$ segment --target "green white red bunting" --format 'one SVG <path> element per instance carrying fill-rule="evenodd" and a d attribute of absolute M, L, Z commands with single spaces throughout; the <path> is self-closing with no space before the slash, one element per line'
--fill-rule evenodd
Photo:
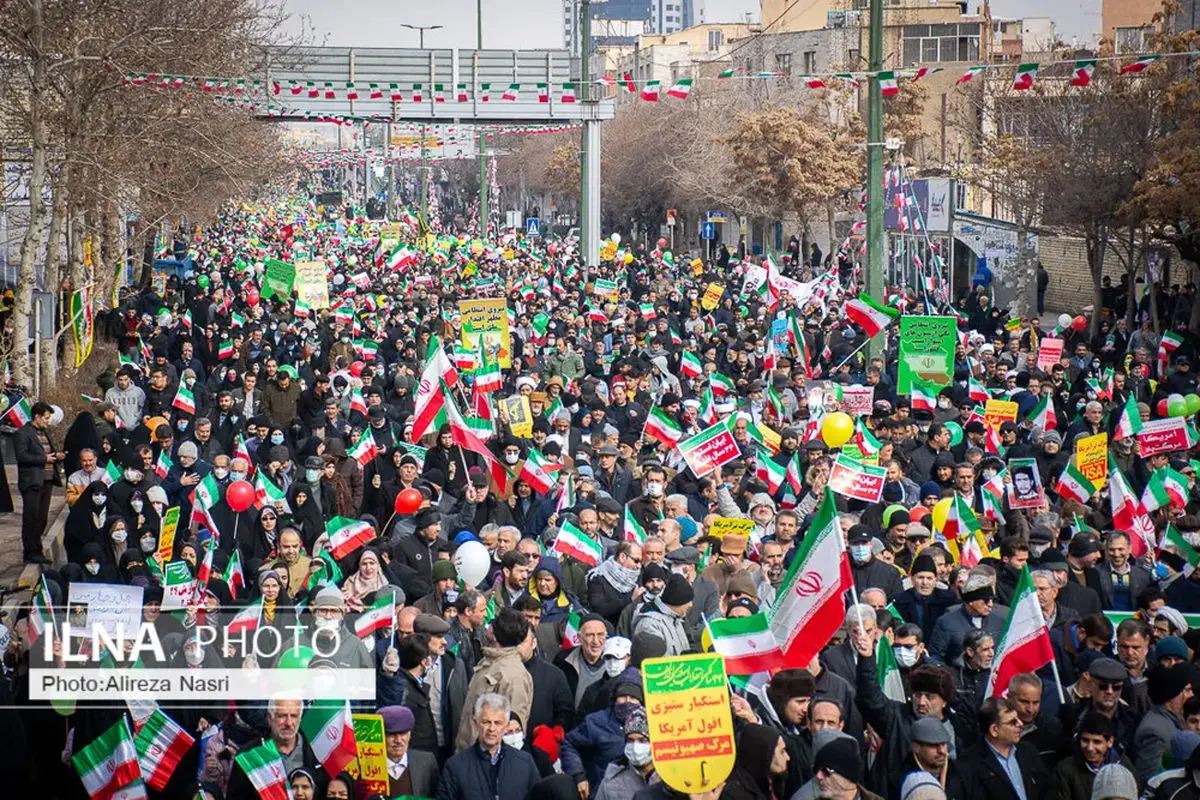
<path fill-rule="evenodd" d="M 1015 74 L 1011 89 L 1021 91 L 1030 89 L 1037 75 L 1039 67 L 1038 63 L 1024 63 L 1019 65 Z"/>
<path fill-rule="evenodd" d="M 878 74 L 878 79 L 882 95 L 885 96 L 894 96 L 899 94 L 899 90 L 896 76 L 894 71 L 885 71 Z"/>

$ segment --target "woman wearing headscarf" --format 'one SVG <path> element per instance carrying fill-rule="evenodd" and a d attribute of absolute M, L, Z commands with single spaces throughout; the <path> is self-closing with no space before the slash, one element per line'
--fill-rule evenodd
<path fill-rule="evenodd" d="M 86 583 L 119 583 L 116 565 L 116 559 L 108 555 L 109 548 L 104 548 L 98 543 L 93 542 L 84 546 L 81 554 L 83 573 L 80 580 Z"/>
<path fill-rule="evenodd" d="M 404 449 L 394 445 L 388 452 L 376 455 L 364 468 L 364 486 L 363 511 L 381 519 L 386 519 L 393 513 L 395 497 L 399 490 L 395 488 L 401 460 L 405 454 Z"/>
<path fill-rule="evenodd" d="M 133 585 L 136 582 L 142 585 L 148 584 L 148 576 L 144 565 L 145 557 L 139 548 L 127 548 L 119 557 L 118 566 L 118 572 L 122 583 Z"/>
<path fill-rule="evenodd" d="M 101 481 L 95 481 L 85 488 L 78 500 L 69 512 L 64 525 L 64 547 L 68 561 L 81 564 L 82 549 L 84 545 L 93 542 L 100 544 L 104 542 L 104 532 L 107 526 L 109 517 L 107 510 L 108 486 Z"/>
<path fill-rule="evenodd" d="M 247 562 L 251 560 L 266 560 L 275 552 L 278 533 L 278 515 L 274 507 L 269 505 L 263 507 L 257 518 L 251 523 L 246 525 L 238 532 L 237 545 L 241 552 L 242 556 Z"/>
<path fill-rule="evenodd" d="M 104 563 L 115 568 L 119 563 L 120 557 L 128 547 L 127 543 L 130 539 L 129 523 L 123 518 L 118 516 L 110 516 L 103 535 L 104 546 L 103 544 Z"/>
<path fill-rule="evenodd" d="M 783 797 L 783 783 L 786 776 L 788 755 L 780 732 L 772 727 L 751 723 L 743 727 L 738 743 L 734 767 L 720 796 L 720 800 L 778 800 Z"/>
<path fill-rule="evenodd" d="M 63 442 L 63 450 L 66 456 L 63 463 L 65 475 L 69 475 L 80 468 L 80 452 L 85 449 L 90 449 L 98 452 L 100 448 L 100 440 L 93 415 L 87 411 L 79 413 L 65 435 Z"/>
<path fill-rule="evenodd" d="M 359 559 L 358 569 L 348 577 L 343 585 L 343 594 L 346 600 L 348 610 L 355 611 L 361 611 L 365 607 L 364 598 L 368 595 L 387 584 L 387 580 L 383 573 L 378 554 L 373 550 L 365 549 Z"/>
<path fill-rule="evenodd" d="M 311 552 L 317 538 L 325 532 L 325 521 L 312 494 L 312 486 L 305 482 L 296 482 L 289 487 L 287 495 L 288 503 L 292 510 L 291 525 L 299 532 L 306 551 Z"/>

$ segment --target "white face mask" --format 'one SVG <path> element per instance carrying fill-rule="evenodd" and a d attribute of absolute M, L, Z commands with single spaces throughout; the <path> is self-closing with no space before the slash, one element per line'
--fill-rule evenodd
<path fill-rule="evenodd" d="M 153 536 L 145 536 L 140 540 L 140 544 L 142 551 L 148 553 L 154 551 L 157 542 Z"/>
<path fill-rule="evenodd" d="M 510 465 L 514 465 L 518 462 L 519 458 L 519 454 L 505 453 L 504 458 L 505 462 Z"/>
<path fill-rule="evenodd" d="M 97 575 L 100 569 L 100 564 L 96 562 L 90 562 L 85 565 L 85 570 L 93 576 Z"/>
<path fill-rule="evenodd" d="M 216 467 L 214 470 L 214 474 L 218 480 L 223 480 L 228 474 L 228 469 L 220 467 Z"/>
<path fill-rule="evenodd" d="M 872 547 L 868 544 L 863 545 L 851 545 L 849 549 L 853 560 L 859 563 L 865 563 L 870 560 L 872 553 Z"/>
<path fill-rule="evenodd" d="M 318 630 L 329 632 L 337 630 L 341 620 L 334 619 L 316 618 L 316 626 Z"/>
<path fill-rule="evenodd" d="M 111 537 L 114 542 L 121 543 L 126 541 L 128 535 L 127 530 L 121 529 L 112 531 Z"/>
<path fill-rule="evenodd" d="M 659 482 L 648 482 L 646 485 L 646 493 L 652 497 L 660 497 L 663 493 L 663 484 Z"/>
<path fill-rule="evenodd" d="M 902 667 L 909 668 L 915 665 L 917 661 L 917 654 L 915 649 L 907 646 L 898 646 L 893 648 L 893 653 L 898 665 Z"/>
<path fill-rule="evenodd" d="M 649 742 L 638 742 L 628 742 L 625 744 L 624 751 L 625 756 L 631 765 L 638 767 L 644 766 L 652 760 L 651 746 Z"/>
<path fill-rule="evenodd" d="M 106 503 L 107 499 L 107 495 L 101 494 L 97 494 L 92 496 L 92 501 L 95 506 L 102 506 Z"/>
<path fill-rule="evenodd" d="M 611 658 L 605 660 L 604 668 L 607 675 L 611 677 L 619 676 L 625 669 L 625 662 L 621 659 Z"/>
<path fill-rule="evenodd" d="M 512 733 L 504 734 L 502 738 L 503 744 L 507 745 L 515 749 L 522 749 L 523 747 L 525 738 L 523 733 L 517 732 L 519 733 Z"/>

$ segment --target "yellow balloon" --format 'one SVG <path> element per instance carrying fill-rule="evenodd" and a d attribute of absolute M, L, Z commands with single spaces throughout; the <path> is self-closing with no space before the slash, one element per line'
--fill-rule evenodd
<path fill-rule="evenodd" d="M 827 416 L 822 423 L 821 434 L 824 441 L 830 448 L 839 448 L 846 444 L 853 436 L 855 426 L 853 418 L 843 412 L 836 412 Z"/>
<path fill-rule="evenodd" d="M 943 529 L 950 509 L 953 503 L 953 498 L 947 498 L 939 500 L 932 510 L 931 515 L 934 526 L 934 530 L 940 533 Z"/>
<path fill-rule="evenodd" d="M 624 255 L 624 264 L 631 264 L 634 259 L 633 255 L 627 251 Z"/>

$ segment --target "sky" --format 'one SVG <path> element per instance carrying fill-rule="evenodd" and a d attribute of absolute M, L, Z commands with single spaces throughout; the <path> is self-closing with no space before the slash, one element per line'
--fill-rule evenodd
<path fill-rule="evenodd" d="M 426 47 L 453 48 L 474 48 L 476 41 L 476 0 L 439 0 L 435 2 L 368 0 L 285 0 L 298 30 L 300 15 L 307 15 L 315 28 L 315 43 L 333 46 L 392 47 L 415 47 L 418 43 L 418 33 L 401 27 L 401 23 L 416 25 L 444 25 L 441 30 L 427 31 L 425 38 Z M 478 0 L 484 6 L 484 47 L 491 49 L 527 49 L 558 48 L 562 46 L 562 0 Z M 1052 16 L 1062 40 L 1069 43 L 1074 35 L 1085 45 L 1100 32 L 1100 0 L 991 0 L 993 17 Z M 977 12 L 982 0 L 970 0 L 970 12 Z"/>

